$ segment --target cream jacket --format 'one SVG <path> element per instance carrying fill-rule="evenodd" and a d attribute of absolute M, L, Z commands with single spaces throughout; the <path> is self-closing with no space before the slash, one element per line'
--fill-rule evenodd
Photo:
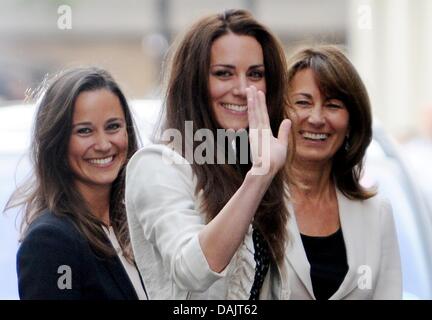
<path fill-rule="evenodd" d="M 340 287 L 330 299 L 402 299 L 402 282 L 401 265 L 398 242 L 391 207 L 387 201 L 378 196 L 362 201 L 350 200 L 337 190 L 337 196 L 341 226 L 345 243 L 349 269 Z M 310 276 L 310 265 L 306 256 L 300 235 L 294 215 L 292 215 L 288 225 L 291 240 L 286 257 L 288 265 L 289 282 L 291 294 L 290 299 L 315 299 Z M 290 213 L 294 212 L 292 207 L 289 207 Z"/>
<path fill-rule="evenodd" d="M 127 166 L 126 183 L 126 206 L 132 245 L 139 270 L 142 276 L 150 299 L 248 299 L 255 274 L 254 250 L 251 225 L 241 245 L 227 267 L 220 273 L 213 272 L 209 267 L 198 240 L 198 234 L 205 225 L 204 217 L 200 210 L 200 197 L 195 196 L 196 181 L 191 168 L 179 154 L 162 145 L 151 145 L 140 150 L 132 158 Z M 267 275 L 261 290 L 260 299 L 287 299 L 289 295 L 286 268 L 271 267 Z"/>

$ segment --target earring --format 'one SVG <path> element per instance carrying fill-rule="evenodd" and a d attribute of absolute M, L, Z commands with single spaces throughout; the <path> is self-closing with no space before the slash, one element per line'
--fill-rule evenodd
<path fill-rule="evenodd" d="M 350 147 L 349 139 L 349 135 L 347 134 L 345 138 L 344 147 L 345 151 L 348 151 Z"/>

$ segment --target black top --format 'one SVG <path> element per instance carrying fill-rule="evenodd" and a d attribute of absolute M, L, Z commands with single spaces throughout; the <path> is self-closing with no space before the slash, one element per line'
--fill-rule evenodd
<path fill-rule="evenodd" d="M 310 271 L 312 284 L 315 297 L 318 300 L 327 300 L 337 291 L 344 279 L 348 269 L 345 245 L 341 228 L 333 234 L 328 236 L 322 237 L 309 236 L 301 234 L 301 237 L 305 251 L 311 267 Z"/>
<path fill-rule="evenodd" d="M 98 257 L 91 248 L 88 242 L 77 229 L 70 218 L 60 217 L 48 212 L 36 219 L 30 226 L 26 236 L 17 253 L 17 267 L 19 294 L 21 299 L 97 299 L 134 300 L 138 298 L 133 286 L 118 256 L 103 259 Z M 108 237 L 106 243 L 110 243 Z"/>

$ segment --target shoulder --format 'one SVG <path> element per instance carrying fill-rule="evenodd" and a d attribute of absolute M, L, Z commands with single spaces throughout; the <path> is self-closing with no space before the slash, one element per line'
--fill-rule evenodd
<path fill-rule="evenodd" d="M 136 152 L 128 162 L 128 167 L 133 167 L 143 160 L 158 163 L 162 162 L 169 164 L 189 164 L 186 159 L 181 156 L 178 152 L 166 145 L 158 144 L 152 144 L 142 148 Z"/>
<path fill-rule="evenodd" d="M 177 182 L 181 182 L 192 187 L 191 182 L 194 176 L 190 163 L 177 152 L 166 145 L 154 144 L 144 147 L 135 153 L 128 163 L 126 173 L 126 188 L 131 187 L 133 184 L 138 186 L 142 184 L 151 185 L 159 185 L 168 182 L 175 184 Z"/>
<path fill-rule="evenodd" d="M 354 221 L 361 222 L 361 221 L 374 224 L 375 225 L 382 225 L 383 221 L 393 220 L 392 207 L 388 199 L 378 194 L 368 199 L 364 200 L 354 199 L 350 199 L 344 195 L 343 195 L 341 191 L 337 190 L 338 203 L 339 207 L 340 214 Z"/>
<path fill-rule="evenodd" d="M 394 229 L 395 227 L 395 223 L 392 206 L 389 200 L 385 197 L 378 195 L 377 195 L 367 200 L 374 204 L 373 205 L 374 210 L 377 214 L 379 219 L 379 222 L 381 229 Z"/>
<path fill-rule="evenodd" d="M 370 231 L 375 227 L 382 231 L 383 229 L 392 228 L 394 225 L 394 220 L 392 207 L 390 201 L 385 197 L 379 194 L 365 200 L 352 200 L 342 196 L 339 203 L 340 214 L 358 226 L 362 225 Z"/>
<path fill-rule="evenodd" d="M 392 213 L 392 209 L 390 201 L 385 197 L 379 194 L 376 195 L 366 200 L 362 201 L 363 205 L 373 212 L 378 213 L 381 215 L 388 215 Z"/>
<path fill-rule="evenodd" d="M 82 238 L 68 217 L 60 217 L 50 212 L 45 212 L 34 221 L 30 225 L 22 242 L 18 250 L 16 259 L 19 293 L 21 299 L 56 299 L 81 298 L 78 292 L 81 274 L 83 254 Z M 73 270 L 74 280 L 74 290 L 59 290 L 58 284 L 59 276 L 65 266 L 69 268 L 68 270 Z"/>
<path fill-rule="evenodd" d="M 388 199 L 379 194 L 379 193 L 367 199 L 363 200 L 357 199 L 353 199 L 349 198 L 342 193 L 338 188 L 337 193 L 338 201 L 340 206 L 344 206 L 351 207 L 355 212 L 354 208 L 357 208 L 359 212 L 368 212 L 372 214 L 383 211 L 386 212 L 391 211 L 391 205 Z"/>
<path fill-rule="evenodd" d="M 70 218 L 65 216 L 59 216 L 49 211 L 46 211 L 32 222 L 28 228 L 25 237 L 25 239 L 30 236 L 42 232 L 48 231 L 55 234 L 63 234 L 72 238 L 73 238 L 80 234 L 76 227 Z"/>
<path fill-rule="evenodd" d="M 19 254 L 27 251 L 28 253 L 53 249 L 60 252 L 61 250 L 74 251 L 80 244 L 83 238 L 69 217 L 59 217 L 52 212 L 46 211 L 31 223 L 26 232 L 22 243 L 19 250 Z"/>

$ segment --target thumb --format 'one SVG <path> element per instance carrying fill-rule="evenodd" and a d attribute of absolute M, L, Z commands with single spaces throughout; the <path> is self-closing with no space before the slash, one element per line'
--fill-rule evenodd
<path fill-rule="evenodd" d="M 288 146 L 288 140 L 289 134 L 291 127 L 291 120 L 288 119 L 284 119 L 280 125 L 278 133 L 278 140 L 282 142 L 285 146 Z"/>

